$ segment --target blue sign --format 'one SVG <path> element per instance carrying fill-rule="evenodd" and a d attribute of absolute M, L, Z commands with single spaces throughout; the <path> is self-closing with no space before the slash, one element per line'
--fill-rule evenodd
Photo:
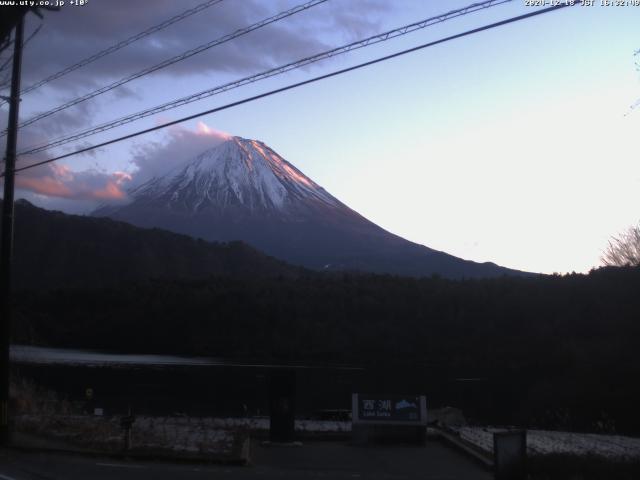
<path fill-rule="evenodd" d="M 354 412 L 354 421 L 370 422 L 391 423 L 399 422 L 406 423 L 426 424 L 426 401 L 424 396 L 412 395 L 394 395 L 388 394 L 384 395 L 364 394 L 354 394 L 354 400 L 353 404 Z"/>

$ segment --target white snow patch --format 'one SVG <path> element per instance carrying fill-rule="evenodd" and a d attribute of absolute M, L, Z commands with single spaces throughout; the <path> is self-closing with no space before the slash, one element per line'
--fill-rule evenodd
<path fill-rule="evenodd" d="M 186 164 L 172 170 L 162 177 L 152 179 L 128 193 L 134 198 L 142 198 L 150 200 L 165 198 L 171 204 L 184 203 L 195 211 L 206 202 L 222 207 L 231 204 L 240 204 L 252 209 L 283 209 L 287 204 L 300 199 L 309 199 L 333 206 L 338 206 L 339 202 L 318 185 L 263 143 L 255 140 L 249 140 L 238 137 L 233 137 L 221 144 L 202 153 Z"/>
<path fill-rule="evenodd" d="M 640 438 L 636 438 L 616 435 L 608 435 L 538 430 L 527 430 L 527 450 L 529 455 L 568 454 L 578 456 L 594 456 L 608 459 L 621 460 L 640 459 Z M 503 431 L 505 429 L 460 426 L 462 427 L 450 427 L 462 439 L 475 445 L 488 453 L 493 455 L 493 433 Z"/>

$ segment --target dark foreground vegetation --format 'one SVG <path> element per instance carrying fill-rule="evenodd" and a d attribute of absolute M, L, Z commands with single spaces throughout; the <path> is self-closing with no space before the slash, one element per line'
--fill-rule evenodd
<path fill-rule="evenodd" d="M 291 266 L 264 255 L 242 243 L 214 244 L 159 230 L 143 230 L 121 222 L 46 211 L 22 201 L 16 205 L 15 284 L 19 292 L 15 299 L 14 342 L 51 346 L 131 352 L 190 354 L 273 362 L 348 363 L 367 367 L 364 384 L 380 389 L 400 388 L 427 393 L 438 403 L 464 407 L 465 414 L 485 422 L 516 423 L 526 426 L 640 434 L 640 348 L 640 268 L 604 268 L 585 275 L 549 276 L 456 281 L 437 278 L 413 279 L 380 275 L 320 274 Z"/>
<path fill-rule="evenodd" d="M 191 279 L 206 278 L 212 275 L 237 276 L 295 276 L 301 269 L 270 257 L 241 242 L 219 243 L 208 242 L 158 229 L 144 229 L 108 219 L 74 215 L 42 209 L 20 199 L 16 204 L 14 263 L 14 286 L 19 289 L 43 289 L 55 287 L 106 287 L 150 278 L 163 279 Z"/>
<path fill-rule="evenodd" d="M 491 393 L 492 405 L 486 420 L 540 427 L 640 434 L 640 353 L 637 342 L 640 337 L 640 268 L 602 268 L 585 275 L 458 281 L 355 274 L 282 276 L 257 278 L 221 277 L 188 281 L 153 281 L 110 288 L 24 291 L 17 296 L 14 342 L 63 347 L 106 349 L 116 351 L 191 354 L 285 362 L 342 362 L 416 375 L 437 372 L 442 378 L 478 378 Z"/>

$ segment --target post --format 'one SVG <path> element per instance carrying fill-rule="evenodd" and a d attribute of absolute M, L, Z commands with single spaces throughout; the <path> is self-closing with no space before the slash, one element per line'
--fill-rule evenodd
<path fill-rule="evenodd" d="M 526 445 L 526 430 L 513 430 L 502 432 L 496 432 L 493 434 L 494 456 L 494 479 L 499 480 L 525 480 L 527 476 L 526 469 L 527 454 Z"/>
<path fill-rule="evenodd" d="M 2 315 L 0 319 L 0 445 L 5 445 L 10 441 L 9 418 L 9 383 L 10 365 L 9 352 L 11 329 L 11 293 L 14 209 L 14 182 L 17 141 L 21 63 L 24 25 L 24 13 L 16 24 L 15 28 L 11 91 L 9 105 L 9 115 L 8 130 L 4 168 L 4 198 L 2 210 L 2 232 L 0 252 L 0 299 Z"/>
<path fill-rule="evenodd" d="M 296 374 L 295 370 L 279 370 L 270 372 L 269 386 L 270 406 L 270 441 L 273 443 L 290 443 L 295 441 L 295 404 L 296 382 Z"/>

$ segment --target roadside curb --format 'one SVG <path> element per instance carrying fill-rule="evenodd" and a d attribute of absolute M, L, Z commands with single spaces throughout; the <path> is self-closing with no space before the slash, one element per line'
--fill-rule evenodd
<path fill-rule="evenodd" d="M 333 431 L 321 432 L 299 431 L 295 431 L 294 437 L 296 441 L 306 442 L 307 441 L 347 441 L 351 439 L 352 431 L 343 431 L 339 432 Z M 268 430 L 256 430 L 251 433 L 252 438 L 262 440 L 269 440 L 269 434 Z"/>
<path fill-rule="evenodd" d="M 228 455 L 204 454 L 155 449 L 144 450 L 144 449 L 125 451 L 93 450 L 83 448 L 68 444 L 64 444 L 60 447 L 45 445 L 29 444 L 29 440 L 22 440 L 3 447 L 4 450 L 12 450 L 35 453 L 74 455 L 88 457 L 103 457 L 124 460 L 141 460 L 212 464 L 244 466 L 250 464 L 250 438 L 246 437 L 232 448 L 232 453 Z M 48 440 L 41 443 L 53 443 Z"/>
<path fill-rule="evenodd" d="M 438 438 L 460 450 L 474 458 L 478 462 L 484 466 L 487 470 L 493 470 L 494 466 L 493 460 L 491 456 L 474 445 L 460 438 L 459 436 L 437 427 L 431 427 L 428 428 L 433 431 L 437 436 Z"/>

